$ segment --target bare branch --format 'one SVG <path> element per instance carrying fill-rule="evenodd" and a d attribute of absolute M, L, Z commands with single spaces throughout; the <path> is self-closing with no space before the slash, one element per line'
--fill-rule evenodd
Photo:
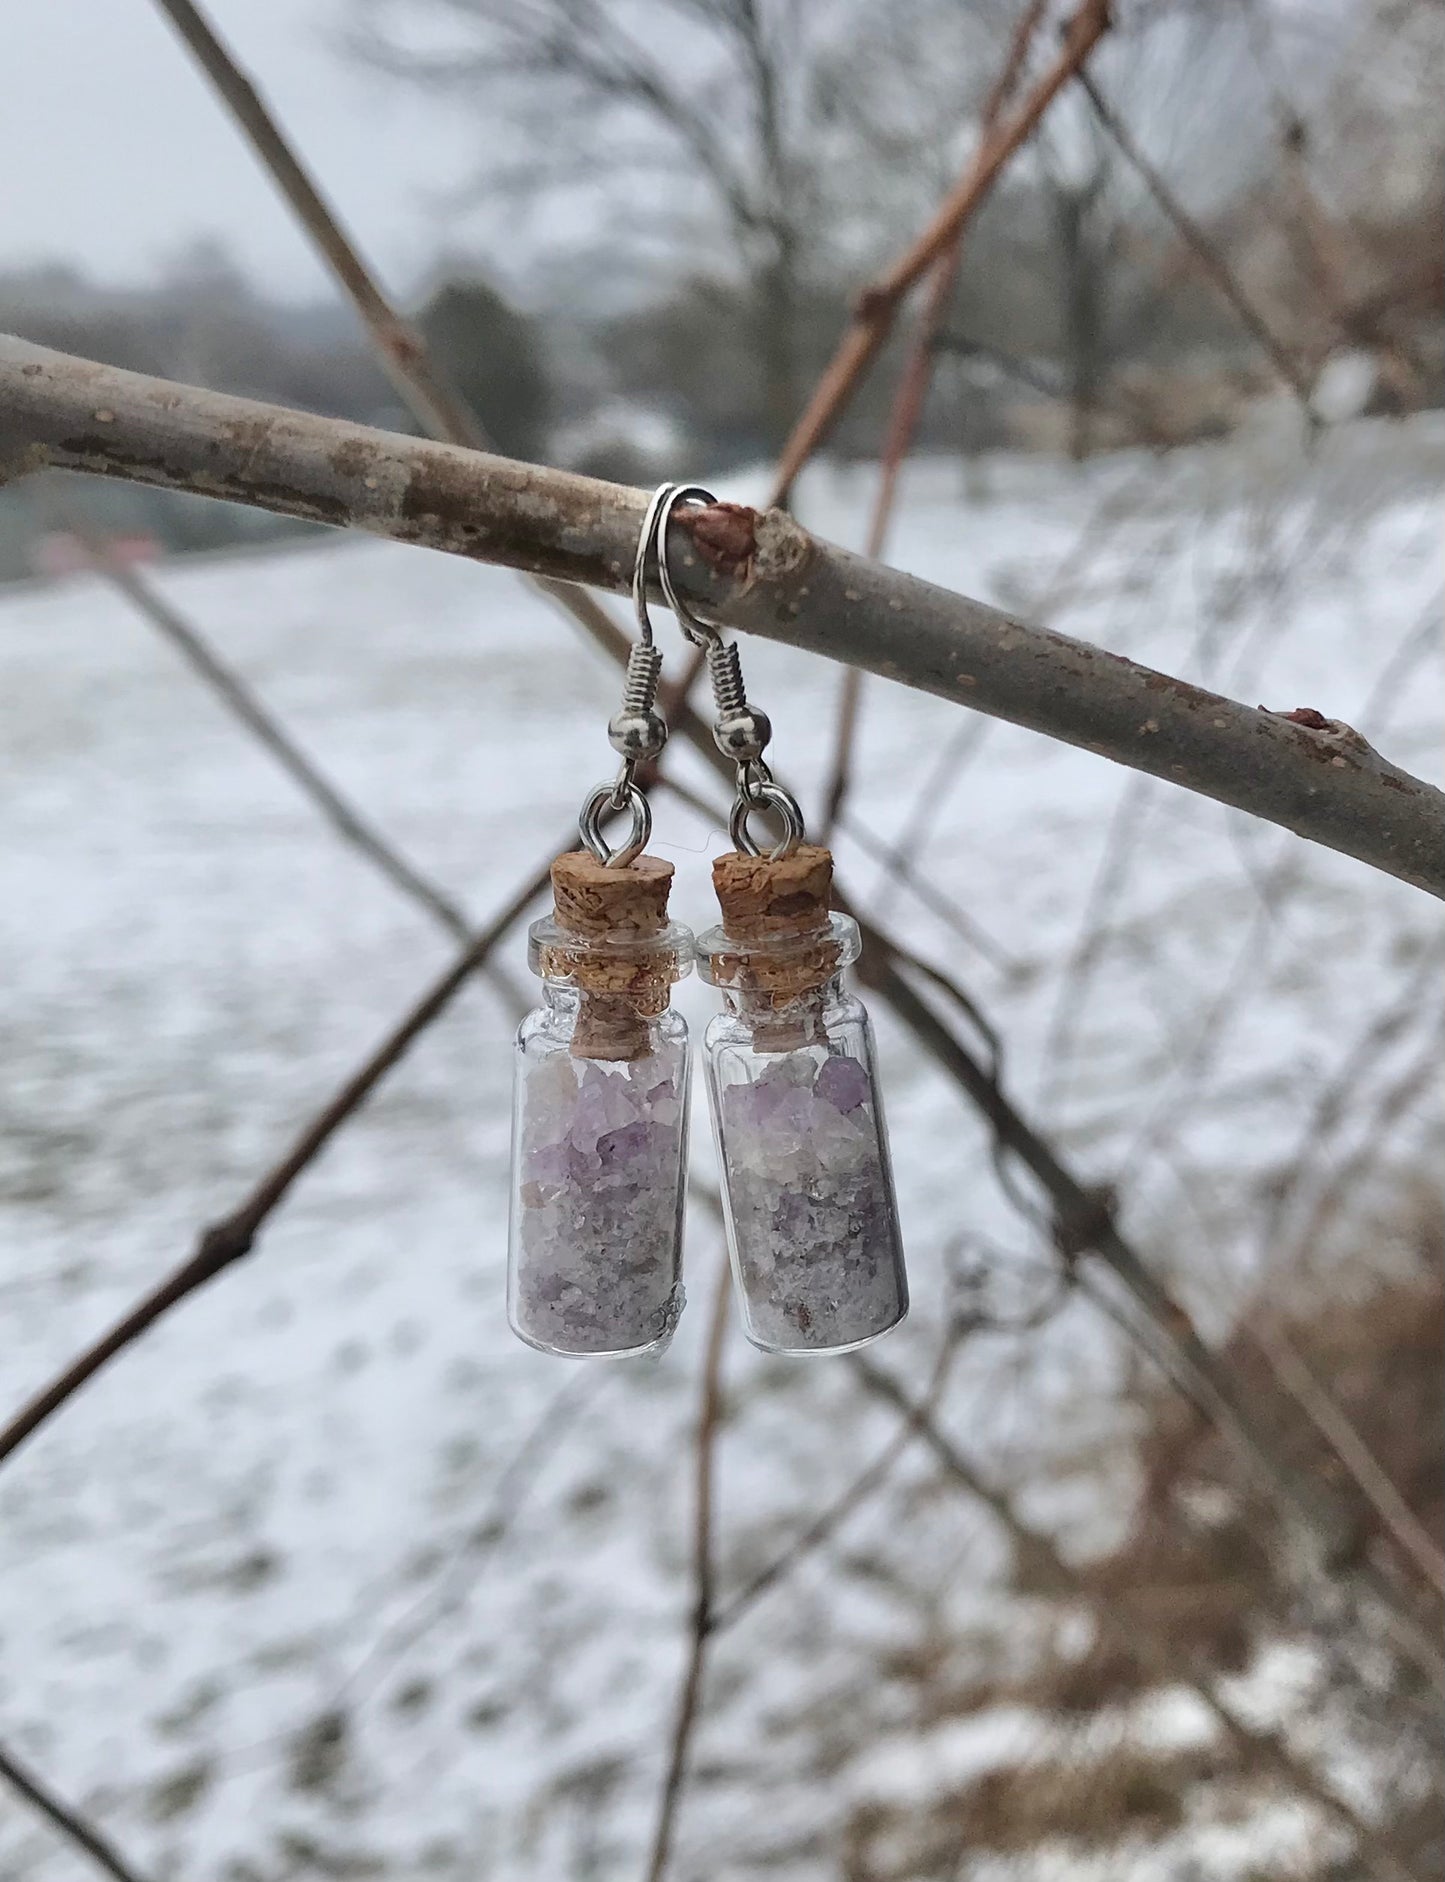
<path fill-rule="evenodd" d="M 1244 325 L 1249 330 L 1308 413 L 1311 383 L 1290 349 L 1272 328 L 1245 292 L 1214 243 L 1178 199 L 1086 71 L 1079 72 L 1079 82 L 1098 121 L 1130 165 L 1134 168 L 1158 206 L 1176 227 L 1184 241 Z"/>
<path fill-rule="evenodd" d="M 801 1561 L 825 1544 L 880 1487 L 938 1407 L 957 1348 L 952 1327 L 946 1333 L 932 1372 L 918 1405 L 906 1415 L 879 1453 L 828 1506 L 782 1551 L 732 1594 L 715 1612 L 714 1631 L 719 1632 L 737 1623 L 765 1594 L 794 1571 Z"/>
<path fill-rule="evenodd" d="M 1168 1685 L 1181 1679 L 1195 1693 L 1246 1764 L 1266 1765 L 1302 1796 L 1310 1799 L 1352 1834 L 1372 1872 L 1387 1882 L 1424 1882 L 1423 1875 L 1404 1861 L 1388 1837 L 1320 1777 L 1292 1749 L 1280 1733 L 1249 1725 L 1221 1695 L 1211 1673 L 1174 1643 L 1151 1632 L 1146 1608 L 1116 1607 L 1112 1601 L 1095 1598 L 1050 1536 L 1022 1518 L 1006 1490 L 988 1479 L 940 1429 L 926 1404 L 910 1398 L 889 1373 L 866 1359 L 854 1357 L 853 1368 L 867 1388 L 897 1410 L 919 1430 L 950 1479 L 990 1513 L 1002 1527 L 1035 1580 L 1065 1598 L 1087 1600 L 1098 1626 L 1123 1644 Z"/>
<path fill-rule="evenodd" d="M 851 812 L 842 819 L 841 830 L 871 859 L 885 864 L 890 878 L 901 882 L 923 906 L 965 943 L 1005 976 L 1018 980 L 1030 971 L 1030 962 L 1006 947 L 980 926 L 975 917 L 935 884 L 931 878 L 912 864 L 904 844 L 890 845 Z"/>
<path fill-rule="evenodd" d="M 1379 1517 L 1383 1528 L 1437 1594 L 1445 1598 L 1445 1554 L 1412 1509 L 1335 1396 L 1322 1383 L 1282 1329 L 1250 1319 L 1245 1322 L 1250 1336 L 1264 1355 L 1278 1382 L 1295 1400 L 1328 1443 Z"/>
<path fill-rule="evenodd" d="M 461 907 L 410 863 L 339 791 L 262 703 L 253 690 L 219 656 L 192 624 L 134 568 L 114 554 L 103 538 L 72 510 L 64 511 L 65 524 L 81 541 L 97 572 L 163 637 L 276 761 L 342 840 L 360 853 L 407 898 L 422 908 L 456 941 L 469 941 L 472 926 Z"/>
<path fill-rule="evenodd" d="M 681 584 L 692 603 L 724 625 L 813 651 L 1066 741 L 1253 814 L 1445 898 L 1445 793 L 1383 760 L 1354 730 L 1311 709 L 1278 713 L 1249 707 L 824 544 L 784 515 L 722 506 L 679 514 L 673 546 Z M 211 495 L 615 591 L 625 588 L 647 498 L 639 491 L 120 371 L 0 337 L 0 473 L 59 467 Z M 609 653 L 625 651 L 626 638 L 603 617 Z"/>
<path fill-rule="evenodd" d="M 966 172 L 935 217 L 910 248 L 860 294 L 855 315 L 784 448 L 771 497 L 772 504 L 784 502 L 797 475 L 839 417 L 866 370 L 886 340 L 905 294 L 951 248 L 956 236 L 1012 155 L 1030 136 L 1055 96 L 1076 73 L 1110 24 L 1109 0 L 1083 0 L 1067 28 L 1059 55 L 1015 113 L 980 148 Z"/>
<path fill-rule="evenodd" d="M 987 190 L 978 192 L 936 260 L 905 364 L 896 389 L 885 434 L 879 484 L 864 552 L 872 559 L 881 559 L 885 549 L 903 463 L 910 451 L 934 375 L 936 340 L 954 294 L 967 224 L 986 198 Z M 824 791 L 821 841 L 827 843 L 843 807 L 849 788 L 861 701 L 862 675 L 852 667 L 843 674 L 830 775 Z M 980 126 L 985 146 L 992 137 L 998 115 L 1016 87 L 1046 0 L 1028 0 L 1011 37 L 1005 60 L 984 104 Z"/>
<path fill-rule="evenodd" d="M 370 335 L 389 378 L 418 423 L 434 438 L 483 451 L 490 442 L 480 421 L 437 368 L 419 331 L 388 300 L 335 212 L 270 113 L 255 85 L 237 64 L 194 0 L 156 0 L 206 75 L 345 292 Z M 566 584 L 540 577 L 537 586 L 603 646 L 620 632 L 594 598 Z"/>
<path fill-rule="evenodd" d="M 70 1841 L 82 1850 L 99 1868 L 119 1882 L 145 1882 L 139 1872 L 123 1859 L 112 1843 L 78 1811 L 61 1802 L 36 1775 L 0 1745 L 0 1777 L 47 1819 Z"/>
<path fill-rule="evenodd" d="M 525 882 L 500 912 L 425 993 L 371 1055 L 295 1139 L 288 1151 L 259 1181 L 240 1205 L 201 1234 L 195 1252 L 0 1429 L 0 1463 L 4 1462 L 102 1368 L 180 1302 L 252 1250 L 259 1232 L 294 1184 L 417 1039 L 445 1009 L 494 948 L 547 885 L 550 862 Z"/>
<path fill-rule="evenodd" d="M 1033 1178 L 1050 1204 L 1054 1240 L 1067 1265 L 1093 1256 L 1116 1279 L 1141 1319 L 1125 1328 L 1219 1433 L 1281 1510 L 1316 1574 L 1327 1576 L 1337 1570 L 1346 1523 L 1340 1508 L 1323 1486 L 1305 1480 L 1279 1453 L 1230 1368 L 1209 1349 L 1186 1309 L 1119 1228 L 1110 1196 L 1081 1184 L 1052 1146 L 1012 1104 L 996 1075 L 950 1031 L 917 992 L 900 965 L 907 958 L 854 910 L 866 943 L 858 971 L 965 1093 L 990 1125 L 1000 1153 L 1016 1160 Z M 1445 1656 L 1395 1585 L 1366 1563 L 1354 1575 L 1379 1606 L 1401 1646 L 1441 1692 L 1445 1692 Z"/>
<path fill-rule="evenodd" d="M 692 1737 L 699 1709 L 707 1649 L 714 1627 L 714 1457 L 722 1407 L 722 1363 L 731 1299 L 731 1271 L 725 1253 L 719 1260 L 711 1306 L 694 1449 L 694 1504 L 692 1559 L 693 1599 L 689 1639 L 647 1873 L 647 1882 L 663 1882 L 668 1866 L 677 1814 L 685 1783 Z"/>

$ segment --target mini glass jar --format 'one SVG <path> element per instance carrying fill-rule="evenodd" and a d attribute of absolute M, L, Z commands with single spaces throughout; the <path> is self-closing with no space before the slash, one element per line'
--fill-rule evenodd
<path fill-rule="evenodd" d="M 843 971 L 861 951 L 857 925 L 847 916 L 814 910 L 803 932 L 759 932 L 743 940 L 726 924 L 698 937 L 699 971 L 726 998 L 727 1006 L 707 1027 L 703 1055 L 722 1175 L 728 1240 L 747 1338 L 765 1351 L 792 1355 L 847 1351 L 867 1344 L 900 1323 L 908 1309 L 908 1293 L 871 1028 L 864 1006 L 843 987 Z"/>
<path fill-rule="evenodd" d="M 622 1356 L 658 1350 L 668 1343 L 682 1310 L 681 1245 L 686 1162 L 689 1067 L 686 1023 L 669 1005 L 671 986 L 691 969 L 694 939 L 687 928 L 665 920 L 672 865 L 646 856 L 610 871 L 581 851 L 554 864 L 555 915 L 531 925 L 528 961 L 543 981 L 543 1003 L 522 1022 L 516 1041 L 508 1292 L 509 1323 L 520 1338 L 540 1351 L 567 1356 Z"/>

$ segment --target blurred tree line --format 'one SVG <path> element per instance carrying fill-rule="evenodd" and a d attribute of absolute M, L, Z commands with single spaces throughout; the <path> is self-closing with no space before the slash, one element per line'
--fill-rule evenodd
<path fill-rule="evenodd" d="M 774 452 L 836 341 L 856 288 L 925 221 L 978 142 L 978 114 L 1018 14 L 1005 0 L 891 0 L 647 0 L 349 0 L 352 55 L 469 113 L 489 128 L 472 198 L 499 221 L 490 269 L 444 261 L 413 309 L 444 370 L 482 414 L 500 449 L 631 481 L 721 470 Z M 1384 363 L 1370 396 L 1385 408 L 1439 399 L 1445 124 L 1430 95 L 1445 70 L 1445 13 L 1425 7 L 1375 43 L 1371 7 L 1341 0 L 1302 11 L 1261 1 L 1141 0 L 1125 5 L 1092 66 L 1119 113 L 1313 374 L 1343 348 L 1365 349 Z M 919 443 L 968 456 L 998 446 L 1066 451 L 1075 457 L 1130 441 L 1162 446 L 1224 431 L 1271 382 L 1249 337 L 1183 250 L 1178 235 L 1076 90 L 1065 91 L 972 226 Z M 406 430 L 410 424 L 344 305 L 292 306 L 271 298 L 214 243 L 198 246 L 147 289 L 112 290 L 59 267 L 0 277 L 0 325 L 41 343 L 166 376 Z M 269 538 L 285 527 L 261 515 L 166 493 L 91 491 L 112 526 L 185 550 Z M 876 450 L 895 376 L 885 356 L 832 441 L 846 455 Z M 0 495 L 0 574 L 23 573 L 23 541 L 45 523 L 29 490 Z"/>

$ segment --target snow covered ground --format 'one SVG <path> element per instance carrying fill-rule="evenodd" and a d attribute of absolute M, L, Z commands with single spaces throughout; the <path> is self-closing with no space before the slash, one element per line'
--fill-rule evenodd
<path fill-rule="evenodd" d="M 661 1361 L 574 1370 L 512 1341 L 502 1314 L 511 1014 L 505 990 L 478 982 L 300 1184 L 254 1254 L 112 1366 L 0 1476 L 0 1736 L 91 1809 L 143 1869 L 192 1879 L 400 1873 L 517 1882 L 638 1876 L 660 1781 L 687 1612 L 688 1445 L 701 1329 L 719 1238 L 701 1209 L 689 1227 L 690 1311 Z M 344 847 L 117 594 L 81 577 L 0 596 L 4 841 L 0 851 L 0 1181 L 0 1394 L 8 1410 L 188 1249 L 199 1226 L 227 1208 L 450 954 L 446 938 Z M 849 836 L 837 845 L 850 891 L 978 995 L 1006 1036 L 1008 1084 L 1093 1180 L 1119 1180 L 1128 1230 L 1217 1324 L 1260 1258 L 1261 1197 L 1361 1029 L 1440 943 L 1439 907 L 1399 884 L 1078 751 L 870 682 L 852 811 L 867 833 L 897 839 L 989 939 L 986 957 L 907 893 Z M 1439 777 L 1442 419 L 1341 428 L 1304 464 L 1280 436 L 1072 470 L 1027 458 L 986 462 L 968 496 L 956 464 L 913 467 L 891 551 L 901 565 L 1247 699 L 1341 716 L 1417 772 Z M 537 865 L 611 761 L 603 732 L 617 678 L 512 577 L 400 547 L 342 541 L 167 570 L 159 582 L 404 850 L 483 918 Z M 839 1826 L 852 1799 L 929 1783 L 935 1755 L 883 1667 L 917 1641 L 997 1627 L 999 1539 L 913 1456 L 843 1533 L 717 1642 L 675 1876 L 837 1877 Z M 950 1247 L 984 1257 L 1011 1305 L 1044 1286 L 1043 1247 L 1000 1192 L 980 1126 L 884 1014 L 879 1025 L 915 1312 L 877 1358 L 919 1383 L 932 1363 Z M 720 1482 L 723 1591 L 767 1560 L 889 1434 L 843 1365 L 765 1360 L 734 1339 Z M 945 1419 L 977 1455 L 1064 1525 L 1095 1502 L 1069 1463 L 1110 1427 L 1110 1346 L 1075 1308 L 1042 1337 L 974 1341 L 952 1375 Z M 830 745 L 834 671 L 777 647 L 748 646 L 749 689 L 774 717 L 776 765 L 814 803 Z M 654 848 L 678 864 L 675 913 L 703 927 L 719 830 L 660 794 Z M 52 1882 L 80 1873 L 77 1856 L 0 1794 L 0 1877 Z M 873 473 L 822 468 L 804 482 L 799 513 L 825 536 L 861 540 Z M 1081 973 L 1060 981 L 1095 903 L 1108 917 Z M 1357 1096 L 1359 1117 L 1398 1067 L 1386 1052 Z M 690 981 L 681 1004 L 699 1030 L 712 996 Z M 689 752 L 678 773 L 711 788 Z"/>

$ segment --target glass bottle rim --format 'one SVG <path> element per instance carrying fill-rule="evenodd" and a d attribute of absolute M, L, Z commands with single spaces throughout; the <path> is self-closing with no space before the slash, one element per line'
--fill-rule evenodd
<path fill-rule="evenodd" d="M 674 983 L 686 977 L 695 963 L 695 937 L 687 925 L 673 921 L 654 934 L 588 937 L 558 923 L 550 914 L 531 923 L 528 930 L 528 966 L 538 977 L 559 978 L 555 972 L 544 972 L 544 956 L 549 957 L 553 968 L 572 960 L 650 962 L 668 971 Z"/>
<path fill-rule="evenodd" d="M 826 972 L 829 980 L 860 958 L 861 938 L 857 922 L 852 917 L 835 910 L 829 914 L 826 925 L 802 935 L 775 935 L 743 941 L 731 936 L 721 924 L 708 929 L 696 937 L 696 965 L 699 976 L 710 985 L 734 988 L 747 979 L 749 964 L 754 958 L 772 963 L 803 958 L 826 947 L 835 955 Z M 728 960 L 730 967 L 719 974 L 719 962 Z"/>

